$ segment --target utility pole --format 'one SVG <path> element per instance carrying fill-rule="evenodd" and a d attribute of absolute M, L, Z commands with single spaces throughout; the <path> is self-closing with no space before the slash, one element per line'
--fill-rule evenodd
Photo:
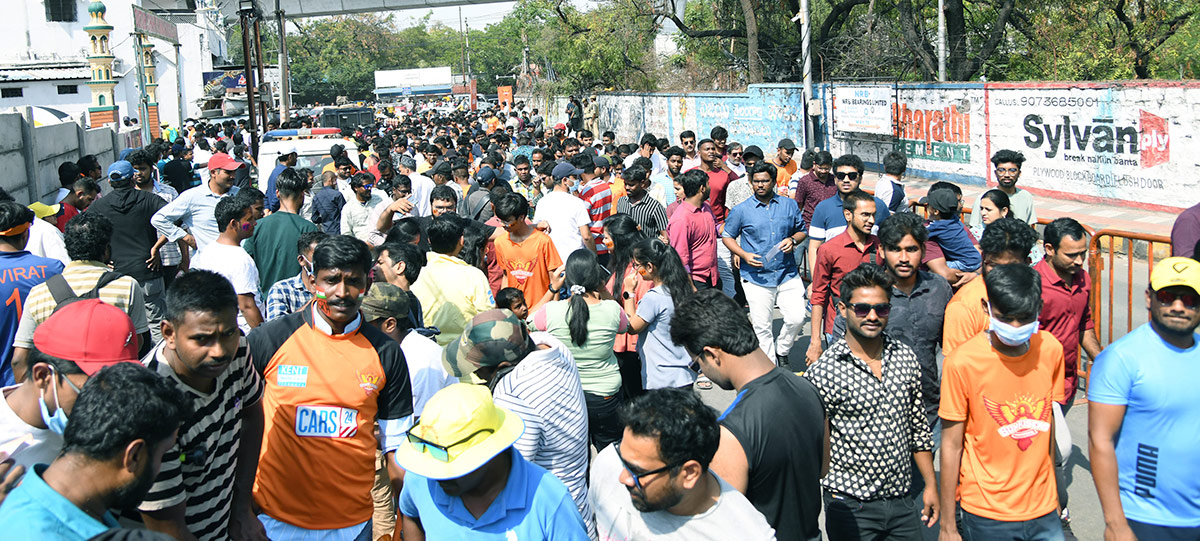
<path fill-rule="evenodd" d="M 467 24 L 465 28 L 466 28 L 465 39 L 465 46 L 466 62 L 467 66 L 466 68 L 466 72 L 468 76 L 468 80 L 473 78 L 471 75 L 470 47 L 469 40 L 469 24 Z"/>
<path fill-rule="evenodd" d="M 144 67 L 144 35 L 140 33 L 135 33 L 135 63 L 138 81 L 139 94 L 138 103 L 138 117 L 142 139 L 142 144 L 147 146 L 151 141 L 151 130 L 148 105 L 148 95 L 146 91 L 147 79 L 146 73 Z"/>
<path fill-rule="evenodd" d="M 275 0 L 275 9 L 278 28 L 278 32 L 279 50 L 278 59 L 280 78 L 280 120 L 283 121 L 288 119 L 290 115 L 291 104 L 290 91 L 290 70 L 286 39 L 285 12 L 281 9 L 280 0 Z"/>
<path fill-rule="evenodd" d="M 938 80 L 944 82 L 947 80 L 946 67 L 946 25 L 944 0 L 938 0 Z"/>
<path fill-rule="evenodd" d="M 466 48 L 465 43 L 460 58 L 462 66 L 461 69 L 461 74 L 466 78 L 467 71 Z M 465 40 L 466 34 L 463 26 L 462 11 L 462 7 L 458 6 L 458 16 L 460 27 L 460 34 Z"/>
<path fill-rule="evenodd" d="M 802 60 L 804 96 L 805 101 L 803 110 L 804 130 L 804 145 L 806 149 L 813 148 L 813 132 L 811 118 L 808 112 L 808 104 L 813 101 L 812 72 L 812 65 L 810 41 L 811 36 L 810 25 L 809 0 L 800 0 L 800 13 L 802 32 Z"/>

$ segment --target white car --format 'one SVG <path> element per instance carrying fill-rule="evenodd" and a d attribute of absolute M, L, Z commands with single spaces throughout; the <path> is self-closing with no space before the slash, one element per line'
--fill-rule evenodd
<path fill-rule="evenodd" d="M 343 138 L 338 128 L 313 128 L 311 129 L 288 129 L 274 130 L 266 133 L 260 146 L 257 161 L 260 173 L 264 178 L 274 167 L 281 152 L 294 147 L 298 156 L 296 168 L 312 169 L 315 179 L 319 182 L 322 170 L 333 161 L 330 152 L 332 146 L 336 144 L 344 146 L 347 157 L 358 167 L 359 163 L 359 156 L 354 142 Z M 265 185 L 260 185 L 259 189 L 265 189 Z"/>

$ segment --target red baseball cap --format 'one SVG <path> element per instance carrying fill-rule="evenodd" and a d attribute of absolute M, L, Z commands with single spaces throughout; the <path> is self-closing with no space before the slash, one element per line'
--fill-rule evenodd
<path fill-rule="evenodd" d="M 247 165 L 244 163 L 236 160 L 226 153 L 216 153 L 209 159 L 207 167 L 210 171 L 218 169 L 222 169 L 230 171 L 236 170 Z"/>
<path fill-rule="evenodd" d="M 137 336 L 132 321 L 124 311 L 97 299 L 86 299 L 73 302 L 57 310 L 35 330 L 33 340 L 35 348 L 44 354 L 73 362 L 90 377 L 102 368 L 121 362 L 136 362 L 138 350 Z"/>
<path fill-rule="evenodd" d="M 556 130 L 566 130 L 566 125 L 563 123 L 559 123 L 554 126 L 555 131 Z"/>

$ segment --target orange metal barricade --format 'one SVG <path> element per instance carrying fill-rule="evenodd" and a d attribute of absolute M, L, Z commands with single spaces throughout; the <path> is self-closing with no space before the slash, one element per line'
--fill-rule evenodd
<path fill-rule="evenodd" d="M 1102 345 L 1106 346 L 1135 328 L 1135 319 L 1146 318 L 1143 296 L 1145 288 L 1135 288 L 1135 283 L 1148 282 L 1156 260 L 1169 256 L 1171 252 L 1171 239 L 1166 236 L 1111 229 L 1103 229 L 1092 234 L 1089 250 L 1089 271 L 1092 292 L 1090 302 L 1097 337 Z M 1080 364 L 1079 377 L 1086 382 L 1091 367 Z M 1124 310 L 1125 325 L 1121 328 L 1115 324 L 1118 310 Z M 1125 283 L 1124 289 L 1117 286 L 1119 266 L 1124 266 L 1120 275 Z M 1145 265 L 1145 272 L 1135 272 L 1135 268 Z M 1142 261 L 1142 248 L 1146 252 Z"/>

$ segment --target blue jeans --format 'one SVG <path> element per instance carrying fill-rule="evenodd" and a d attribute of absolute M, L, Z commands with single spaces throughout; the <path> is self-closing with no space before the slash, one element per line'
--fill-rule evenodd
<path fill-rule="evenodd" d="M 1056 510 L 1032 520 L 1008 522 L 991 519 L 972 514 L 963 510 L 959 507 L 957 511 L 960 533 L 964 541 L 1065 541 L 1060 518 Z"/>
<path fill-rule="evenodd" d="M 1126 519 L 1130 528 L 1139 540 L 1172 541 L 1196 541 L 1200 540 L 1200 527 L 1171 527 L 1154 525 Z"/>
<path fill-rule="evenodd" d="M 720 288 L 725 295 L 731 298 L 735 298 L 736 294 L 736 286 L 731 265 L 731 255 L 729 250 L 725 247 L 723 242 L 717 241 L 717 268 L 720 281 Z"/>

